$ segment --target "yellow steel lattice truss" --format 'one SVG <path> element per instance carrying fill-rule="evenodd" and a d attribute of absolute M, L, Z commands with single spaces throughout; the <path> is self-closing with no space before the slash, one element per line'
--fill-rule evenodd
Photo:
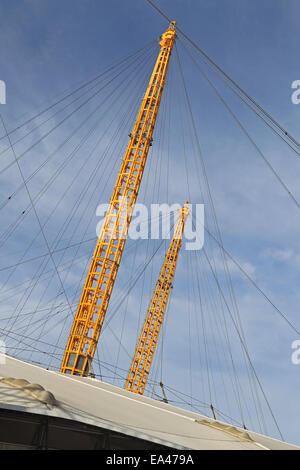
<path fill-rule="evenodd" d="M 186 205 L 181 208 L 177 224 L 157 282 L 155 289 L 148 311 L 128 377 L 126 382 L 125 389 L 142 395 L 144 391 L 158 340 L 160 330 L 162 325 L 170 291 L 172 284 L 183 235 L 185 222 L 187 216 L 189 212 L 188 206 Z"/>
<path fill-rule="evenodd" d="M 161 37 L 159 54 L 129 141 L 127 149 L 121 166 L 102 228 L 87 276 L 65 351 L 60 372 L 78 375 L 87 375 L 94 356 L 121 259 L 134 206 L 137 198 L 158 112 L 172 49 L 176 36 L 175 26 L 177 22 L 172 22 L 167 30 Z"/>

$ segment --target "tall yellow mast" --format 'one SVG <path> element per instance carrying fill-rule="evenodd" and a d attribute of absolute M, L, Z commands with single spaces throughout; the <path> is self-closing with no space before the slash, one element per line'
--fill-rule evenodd
<path fill-rule="evenodd" d="M 163 90 L 171 53 L 176 36 L 176 22 L 172 22 L 167 30 L 161 37 L 160 50 L 146 93 L 142 102 L 118 176 L 102 228 L 90 266 L 65 351 L 60 371 L 63 373 L 86 376 L 89 371 L 95 352 L 124 248 L 133 208 L 137 198 L 150 145 Z"/>
<path fill-rule="evenodd" d="M 163 321 L 168 299 L 173 280 L 179 252 L 181 247 L 182 239 L 186 218 L 189 212 L 188 206 L 186 205 L 181 208 L 178 221 L 157 282 L 140 337 L 139 341 L 126 383 L 125 389 L 142 395 L 144 391 L 150 370 L 158 339 L 161 326 Z"/>

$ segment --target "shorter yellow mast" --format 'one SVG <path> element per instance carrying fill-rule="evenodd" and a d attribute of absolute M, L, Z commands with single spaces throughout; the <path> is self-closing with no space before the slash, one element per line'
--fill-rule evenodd
<path fill-rule="evenodd" d="M 189 210 L 187 203 L 180 209 L 179 218 L 167 253 L 155 289 L 147 314 L 146 319 L 140 337 L 139 341 L 126 383 L 124 389 L 143 395 L 155 351 L 168 300 L 169 295 L 173 280 L 178 257 L 181 246 L 185 223 Z"/>

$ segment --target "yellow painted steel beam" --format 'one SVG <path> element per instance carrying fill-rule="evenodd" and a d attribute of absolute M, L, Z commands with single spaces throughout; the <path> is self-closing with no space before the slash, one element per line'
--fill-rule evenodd
<path fill-rule="evenodd" d="M 89 371 L 96 349 L 124 248 L 132 213 L 138 194 L 151 141 L 167 73 L 171 53 L 176 36 L 176 22 L 172 22 L 160 39 L 160 51 L 147 89 L 132 132 L 118 176 L 98 241 L 96 246 L 66 347 L 61 367 L 61 373 L 87 376 Z"/>
<path fill-rule="evenodd" d="M 173 280 L 179 252 L 181 247 L 182 239 L 186 218 L 189 212 L 189 207 L 186 205 L 181 208 L 177 224 L 157 282 L 144 324 L 135 354 L 126 383 L 125 389 L 142 395 L 144 392 L 158 340 L 165 313 L 169 295 Z"/>

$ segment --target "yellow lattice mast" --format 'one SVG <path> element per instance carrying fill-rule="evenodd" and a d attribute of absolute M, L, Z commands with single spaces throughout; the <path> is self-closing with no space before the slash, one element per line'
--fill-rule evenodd
<path fill-rule="evenodd" d="M 65 351 L 60 372 L 78 375 L 87 375 L 94 356 L 98 341 L 121 259 L 134 206 L 137 198 L 154 128 L 164 86 L 171 53 L 176 36 L 175 27 L 177 22 L 172 22 L 166 32 L 162 35 L 160 43 L 160 50 L 148 87 L 141 105 L 117 179 L 107 212 L 87 276 L 76 314 Z"/>
<path fill-rule="evenodd" d="M 142 395 L 144 391 L 158 340 L 159 334 L 163 321 L 169 295 L 173 280 L 179 252 L 180 251 L 186 218 L 189 212 L 188 206 L 186 205 L 181 208 L 177 224 L 156 285 L 155 289 L 147 314 L 135 354 L 126 383 L 125 389 Z"/>

